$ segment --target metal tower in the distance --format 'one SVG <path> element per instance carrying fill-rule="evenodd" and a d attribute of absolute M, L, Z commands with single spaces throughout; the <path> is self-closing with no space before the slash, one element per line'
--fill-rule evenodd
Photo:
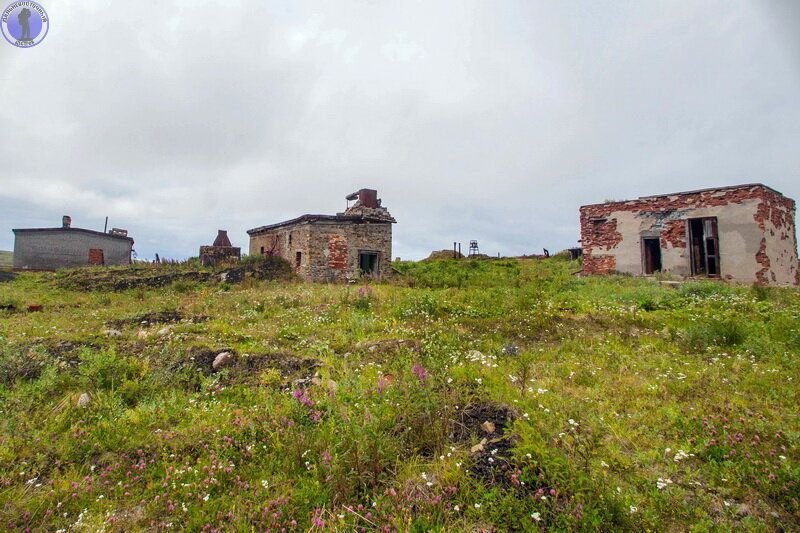
<path fill-rule="evenodd" d="M 479 254 L 478 240 L 471 240 L 470 243 L 469 253 L 469 257 L 471 257 Z"/>

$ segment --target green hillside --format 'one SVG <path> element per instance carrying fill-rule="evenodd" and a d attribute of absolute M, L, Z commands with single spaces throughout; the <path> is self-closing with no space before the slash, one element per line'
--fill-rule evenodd
<path fill-rule="evenodd" d="M 11 268 L 13 264 L 13 253 L 9 251 L 0 251 L 0 269 Z"/>
<path fill-rule="evenodd" d="M 97 289 L 92 269 L 68 273 L 24 273 L 0 288 L 0 524 L 11 530 L 126 531 L 181 529 L 219 531 L 537 531 L 790 531 L 800 523 L 800 364 L 800 291 L 699 282 L 670 286 L 631 277 L 575 278 L 579 264 L 556 257 L 545 260 L 438 261 L 395 264 L 399 273 L 391 283 L 347 286 L 247 278 L 237 284 L 187 273 L 161 288 L 129 281 L 148 269 L 116 270 L 127 279 L 121 291 Z"/>

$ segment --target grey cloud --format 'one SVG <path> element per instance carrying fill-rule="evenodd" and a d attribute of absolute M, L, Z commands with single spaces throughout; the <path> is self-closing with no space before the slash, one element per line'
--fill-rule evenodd
<path fill-rule="evenodd" d="M 102 226 L 104 216 L 132 231 L 140 255 L 188 256 L 226 227 L 235 243 L 247 247 L 245 229 L 309 212 L 330 213 L 344 208 L 344 195 L 362 186 L 374 186 L 397 219 L 395 255 L 414 259 L 475 237 L 488 253 L 521 254 L 574 246 L 578 237 L 577 209 L 582 203 L 758 180 L 800 199 L 800 85 L 798 11 L 793 2 L 598 2 L 581 4 L 542 2 L 406 2 L 401 4 L 352 2 L 143 2 L 120 4 L 85 0 L 48 5 L 53 27 L 45 42 L 31 51 L 4 46 L 0 55 L 0 161 L 0 228 L 0 250 L 13 246 L 12 227 L 56 224 L 68 212 L 78 225 Z"/>

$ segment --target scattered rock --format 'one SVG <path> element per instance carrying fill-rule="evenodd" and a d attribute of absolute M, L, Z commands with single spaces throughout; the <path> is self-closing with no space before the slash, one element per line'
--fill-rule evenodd
<path fill-rule="evenodd" d="M 212 364 L 213 371 L 217 371 L 231 365 L 235 360 L 235 355 L 230 352 L 226 351 L 218 354 L 215 358 Z"/>
<path fill-rule="evenodd" d="M 76 404 L 79 407 L 84 408 L 88 407 L 91 401 L 89 394 L 84 392 L 79 397 Z"/>
<path fill-rule="evenodd" d="M 164 337 L 168 335 L 172 330 L 172 326 L 165 326 L 158 331 L 157 334 L 160 337 Z"/>
<path fill-rule="evenodd" d="M 318 386 L 325 386 L 331 393 L 335 393 L 338 389 L 338 385 L 336 381 L 329 379 L 322 379 L 316 376 L 311 379 L 311 383 Z"/>
<path fill-rule="evenodd" d="M 106 329 L 104 332 L 105 335 L 112 338 L 120 337 L 122 336 L 122 332 L 116 329 Z"/>
<path fill-rule="evenodd" d="M 470 453 L 473 454 L 483 452 L 487 443 L 488 442 L 486 438 L 483 438 L 479 443 L 475 445 L 470 448 Z"/>
<path fill-rule="evenodd" d="M 481 441 L 482 446 L 480 450 L 473 452 L 473 462 L 469 469 L 470 475 L 480 480 L 488 486 L 497 486 L 514 489 L 523 494 L 527 491 L 527 487 L 515 484 L 512 476 L 516 468 L 513 455 L 513 442 L 511 438 L 505 436 L 489 440 L 485 439 Z"/>
<path fill-rule="evenodd" d="M 473 437 L 484 436 L 491 438 L 500 437 L 513 420 L 513 416 L 509 408 L 504 405 L 486 402 L 469 404 L 459 411 L 459 419 L 452 421 L 452 438 L 457 442 L 469 442 Z M 493 426 L 492 432 L 487 430 Z"/>
<path fill-rule="evenodd" d="M 111 321 L 108 323 L 110 327 L 121 328 L 132 324 L 144 327 L 159 324 L 173 324 L 181 322 L 198 323 L 208 320 L 208 317 L 200 315 L 198 316 L 187 317 L 179 311 L 173 310 L 168 311 L 161 311 L 151 312 L 129 318 Z"/>
<path fill-rule="evenodd" d="M 742 503 L 737 508 L 737 514 L 740 516 L 749 516 L 751 513 L 751 509 L 749 505 Z"/>
<path fill-rule="evenodd" d="M 276 352 L 260 354 L 237 354 L 235 350 L 228 347 L 213 349 L 205 347 L 192 347 L 181 360 L 175 362 L 171 367 L 173 371 L 189 367 L 196 369 L 204 374 L 209 375 L 221 368 L 222 359 L 229 359 L 225 364 L 229 370 L 225 379 L 227 383 L 245 383 L 260 384 L 262 372 L 273 369 L 280 371 L 284 385 L 289 385 L 300 379 L 306 380 L 306 386 L 311 385 L 311 380 L 320 364 L 320 360 L 309 358 L 301 358 L 294 354 L 286 352 Z M 230 360 L 227 356 L 219 358 L 225 352 L 231 353 Z M 220 358 L 216 366 L 214 362 Z"/>
<path fill-rule="evenodd" d="M 518 346 L 513 344 L 507 344 L 503 349 L 503 354 L 511 356 L 515 356 L 519 355 L 519 351 L 520 351 Z"/>
<path fill-rule="evenodd" d="M 405 352 L 420 353 L 422 349 L 422 345 L 418 340 L 412 339 L 384 339 L 375 341 L 364 341 L 357 343 L 354 347 L 355 351 L 365 352 L 370 355 L 370 359 L 376 362 L 383 362 L 388 361 Z"/>

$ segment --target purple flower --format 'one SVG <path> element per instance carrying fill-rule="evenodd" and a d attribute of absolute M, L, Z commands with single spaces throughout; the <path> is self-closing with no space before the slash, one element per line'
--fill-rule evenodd
<path fill-rule="evenodd" d="M 415 363 L 413 367 L 412 366 L 412 371 L 423 385 L 426 383 L 428 377 L 428 373 L 426 369 L 418 363 Z"/>
<path fill-rule="evenodd" d="M 303 405 L 307 407 L 313 407 L 315 404 L 315 402 L 309 398 L 305 391 L 300 389 L 297 389 L 292 392 L 293 397 L 299 401 Z"/>

